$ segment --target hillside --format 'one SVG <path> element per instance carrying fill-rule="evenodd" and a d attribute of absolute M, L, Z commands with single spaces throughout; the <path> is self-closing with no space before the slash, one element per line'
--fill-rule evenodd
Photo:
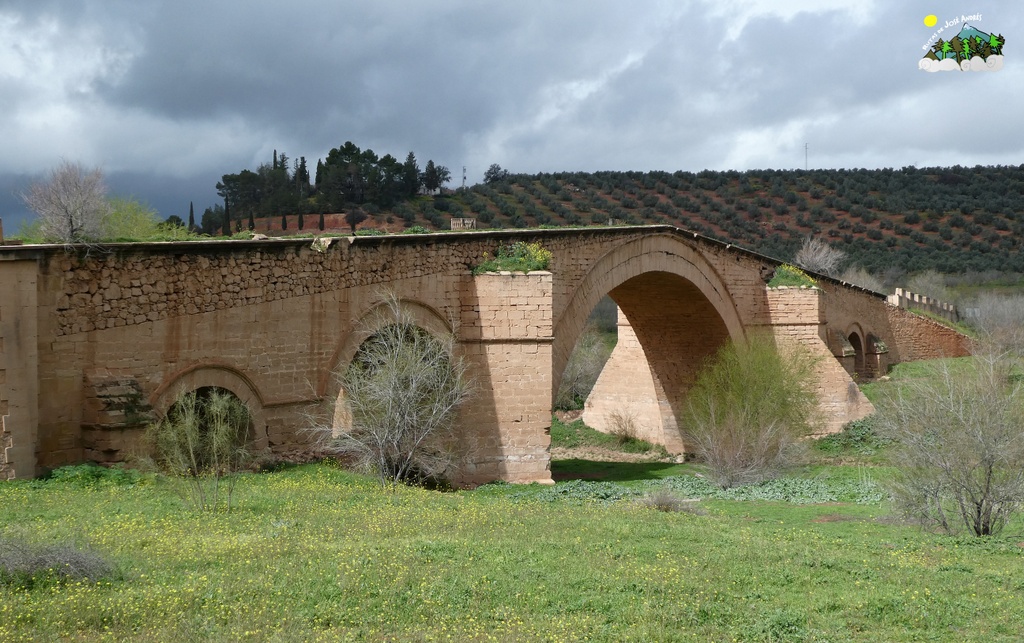
<path fill-rule="evenodd" d="M 1020 246 L 1024 231 L 1024 165 L 1013 167 L 784 171 L 623 172 L 516 174 L 435 197 L 419 197 L 387 209 L 363 206 L 370 218 L 359 226 L 394 231 L 417 225 L 437 230 L 449 229 L 451 217 L 474 217 L 481 228 L 661 223 L 678 226 L 780 258 L 791 258 L 806 235 L 818 235 L 849 254 L 853 262 L 878 275 L 890 270 L 910 272 L 932 269 L 947 273 L 994 270 L 1024 272 Z M 280 231 L 280 216 L 263 220 L 257 229 Z M 306 230 L 316 227 L 316 218 L 306 214 Z M 289 232 L 297 230 L 294 221 L 289 224 Z"/>

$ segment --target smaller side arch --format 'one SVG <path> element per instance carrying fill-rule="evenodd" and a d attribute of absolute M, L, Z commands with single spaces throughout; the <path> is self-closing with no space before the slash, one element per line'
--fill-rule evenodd
<path fill-rule="evenodd" d="M 859 379 L 867 377 L 866 362 L 865 358 L 867 346 L 867 337 L 859 323 L 855 322 L 848 327 L 845 336 L 852 347 L 854 351 L 853 375 Z"/>
<path fill-rule="evenodd" d="M 383 299 L 369 306 L 357 319 L 349 333 L 341 340 L 330 362 L 330 367 L 321 375 L 317 390 L 318 397 L 326 403 L 333 405 L 333 410 L 329 407 L 325 408 L 326 418 L 335 427 L 341 422 L 345 422 L 345 413 L 344 394 L 337 374 L 352 362 L 360 346 L 370 337 L 393 320 L 387 309 L 392 303 Z M 409 315 L 415 325 L 435 337 L 446 337 L 454 334 L 454 326 L 432 307 L 416 300 L 400 298 L 396 300 L 400 313 Z"/>
<path fill-rule="evenodd" d="M 177 372 L 167 379 L 150 397 L 150 403 L 157 416 L 163 418 L 181 393 L 208 387 L 215 387 L 228 390 L 242 401 L 249 409 L 253 426 L 253 438 L 255 449 L 264 449 L 269 445 L 263 399 L 258 389 L 249 378 L 233 367 L 221 364 L 203 364 L 192 366 Z"/>
<path fill-rule="evenodd" d="M 322 398 L 338 391 L 334 376 L 340 367 L 348 365 L 363 342 L 388 323 L 389 318 L 386 314 L 387 300 L 378 300 L 361 313 L 351 327 L 351 331 L 342 338 L 329 361 L 329 367 L 321 374 L 317 386 L 317 395 Z M 409 314 L 417 326 L 438 338 L 454 334 L 454 325 L 432 307 L 416 300 L 400 298 L 398 302 L 401 312 Z"/>

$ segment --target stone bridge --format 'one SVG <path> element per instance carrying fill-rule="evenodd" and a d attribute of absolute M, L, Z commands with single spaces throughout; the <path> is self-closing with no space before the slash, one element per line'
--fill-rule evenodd
<path fill-rule="evenodd" d="M 676 420 L 699 365 L 729 338 L 741 340 L 761 328 L 782 342 L 800 342 L 817 355 L 824 431 L 871 412 L 854 380 L 878 375 L 894 362 L 966 353 L 965 338 L 942 326 L 886 303 L 884 296 L 821 277 L 821 289 L 767 288 L 778 261 L 669 226 L 648 226 L 247 241 L 123 244 L 87 249 L 50 246 L 0 247 L 0 478 L 31 477 L 46 468 L 88 460 L 115 462 L 132 453 L 146 424 L 166 411 L 179 391 L 212 386 L 227 388 L 252 408 L 256 444 L 282 454 L 306 447 L 305 423 L 343 397 L 334 375 L 349 364 L 361 342 L 374 330 L 368 323 L 387 292 L 394 293 L 428 332 L 456 332 L 458 350 L 469 366 L 476 393 L 460 419 L 465 450 L 458 481 L 466 485 L 496 479 L 520 482 L 550 481 L 549 434 L 553 396 L 569 357 L 595 305 L 608 294 L 620 309 L 620 341 L 587 406 L 588 420 L 600 427 L 616 408 L 629 412 L 646 436 L 676 452 L 684 450 Z M 549 273 L 472 275 L 472 267 L 503 244 L 519 240 L 539 242 L 554 253 Z"/>

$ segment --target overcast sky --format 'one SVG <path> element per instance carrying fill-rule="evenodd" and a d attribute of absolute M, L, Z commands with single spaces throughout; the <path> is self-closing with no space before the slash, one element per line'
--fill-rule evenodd
<path fill-rule="evenodd" d="M 463 0 L 215 0 L 0 0 L 0 216 L 14 229 L 25 209 L 14 195 L 63 158 L 103 168 L 113 193 L 138 197 L 166 215 L 186 215 L 191 200 L 198 212 L 217 201 L 214 186 L 222 175 L 270 161 L 274 149 L 315 162 L 346 141 L 403 159 L 409 151 L 449 167 L 457 187 L 465 165 L 469 184 L 477 183 L 492 162 L 514 172 L 803 168 L 807 143 L 811 168 L 1024 164 L 1024 6 L 1017 2 L 850 0 Z M 944 23 L 981 13 L 972 26 L 1006 36 L 1004 68 L 998 72 L 925 72 L 918 69 L 923 47 Z M 938 16 L 936 28 L 924 24 L 927 15 Z M 939 36 L 955 36 L 959 24 Z"/>

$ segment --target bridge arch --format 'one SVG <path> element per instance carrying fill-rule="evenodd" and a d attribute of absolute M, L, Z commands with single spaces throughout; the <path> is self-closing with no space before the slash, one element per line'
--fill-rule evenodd
<path fill-rule="evenodd" d="M 377 299 L 357 317 L 352 329 L 339 344 L 331 360 L 331 367 L 323 376 L 319 384 L 319 396 L 334 407 L 328 410 L 332 427 L 336 427 L 347 422 L 345 396 L 338 375 L 350 365 L 361 345 L 377 332 L 394 321 L 394 315 L 388 308 L 396 304 L 398 314 L 408 317 L 415 326 L 438 338 L 450 336 L 454 333 L 453 324 L 431 306 L 417 300 L 406 298 L 397 298 L 393 302 L 386 299 Z"/>
<path fill-rule="evenodd" d="M 254 448 L 261 449 L 268 447 L 267 425 L 264 410 L 264 400 L 255 384 L 239 370 L 224 364 L 202 364 L 192 366 L 177 372 L 167 379 L 150 397 L 150 403 L 157 416 L 162 418 L 171 408 L 181 393 L 210 388 L 219 388 L 229 391 L 248 407 L 252 424 Z"/>
<path fill-rule="evenodd" d="M 570 354 L 583 330 L 590 312 L 606 293 L 616 302 L 644 356 L 653 378 L 653 393 L 656 397 L 659 428 L 668 444 L 680 451 L 677 420 L 683 395 L 692 384 L 701 365 L 728 339 L 743 341 L 746 334 L 737 306 L 720 273 L 702 253 L 676 236 L 658 235 L 628 242 L 608 252 L 595 263 L 575 290 L 554 326 L 553 381 L 556 391 Z"/>
<path fill-rule="evenodd" d="M 589 314 L 601 299 L 627 282 L 647 274 L 663 274 L 670 277 L 663 283 L 690 284 L 711 305 L 727 329 L 730 337 L 737 339 L 745 338 L 745 331 L 738 311 L 723 278 L 711 263 L 697 250 L 673 235 L 656 235 L 633 240 L 616 247 L 597 260 L 575 288 L 564 309 L 554 322 L 553 381 L 556 388 L 569 357 L 585 326 Z M 624 311 L 628 319 L 631 312 Z"/>
<path fill-rule="evenodd" d="M 857 378 L 862 378 L 867 375 L 865 357 L 868 346 L 868 337 L 859 323 L 855 322 L 848 327 L 845 335 L 847 340 L 853 348 L 854 354 L 853 375 Z"/>

